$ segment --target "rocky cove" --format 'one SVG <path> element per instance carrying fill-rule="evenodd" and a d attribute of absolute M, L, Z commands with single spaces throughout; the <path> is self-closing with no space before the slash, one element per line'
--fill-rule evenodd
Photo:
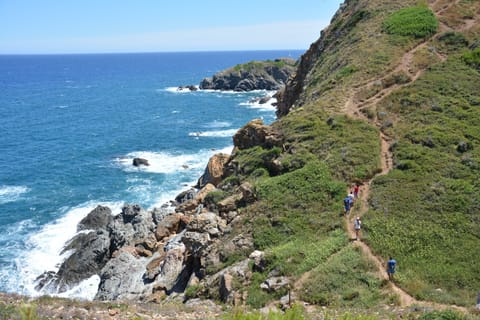
<path fill-rule="evenodd" d="M 265 147 L 282 146 L 282 140 L 279 134 L 260 120 L 252 120 L 233 137 L 234 147 L 232 154 L 217 154 L 210 159 L 204 173 L 198 180 L 197 185 L 177 196 L 171 203 L 152 210 L 146 210 L 135 204 L 126 204 L 118 215 L 113 215 L 111 209 L 105 206 L 96 206 L 77 226 L 77 235 L 66 243 L 62 252 L 69 255 L 62 263 L 57 271 L 46 271 L 37 278 L 36 289 L 43 294 L 57 294 L 70 290 L 92 276 L 98 276 L 100 280 L 94 300 L 107 301 L 159 301 L 178 298 L 183 301 L 201 292 L 203 296 L 235 304 L 243 303 L 246 298 L 243 293 L 236 292 L 232 283 L 234 279 L 246 284 L 250 281 L 253 269 L 262 270 L 263 252 L 255 251 L 251 235 L 232 232 L 238 224 L 242 224 L 241 207 L 255 201 L 255 192 L 248 182 L 238 185 L 224 182 L 227 177 L 236 174 L 239 168 L 235 160 L 235 152 L 258 145 Z M 245 252 L 245 259 L 232 265 L 225 262 L 232 252 Z M 214 194 L 228 190 L 231 195 L 218 201 Z M 273 281 L 277 286 L 285 286 L 287 282 Z M 266 284 L 264 290 L 273 290 L 273 286 Z M 277 163 L 272 162 L 269 166 L 276 167 Z"/>
<path fill-rule="evenodd" d="M 147 210 L 136 204 L 126 204 L 117 215 L 108 207 L 99 205 L 78 223 L 76 235 L 65 244 L 61 254 L 67 256 L 56 271 L 46 271 L 36 279 L 36 290 L 43 294 L 59 294 L 70 290 L 91 277 L 99 277 L 98 289 L 93 300 L 108 301 L 158 301 L 178 298 L 185 300 L 199 295 L 238 305 L 246 300 L 245 294 L 236 292 L 232 283 L 234 279 L 247 285 L 252 275 L 252 262 L 256 269 L 262 269 L 264 253 L 254 250 L 252 235 L 232 232 L 236 225 L 242 223 L 240 208 L 256 200 L 252 186 L 246 182 L 240 185 L 222 182 L 228 177 L 236 174 L 240 169 L 234 155 L 239 150 L 260 146 L 270 148 L 283 145 L 279 133 L 259 120 L 253 120 L 233 136 L 234 148 L 231 154 L 215 154 L 209 161 L 203 175 L 199 178 L 197 184 L 161 207 Z M 282 88 L 294 70 L 295 63 L 294 59 L 277 59 L 273 61 L 256 61 L 236 66 L 216 74 L 211 78 L 205 78 L 200 84 L 201 89 L 244 91 L 259 90 L 277 90 Z M 226 259 L 234 252 L 243 252 L 246 259 L 227 267 Z M 132 166 L 149 165 L 148 159 L 135 158 Z M 220 200 L 214 196 L 227 190 L 230 195 Z M 191 85 L 178 87 L 192 90 L 197 88 Z M 286 286 L 281 280 L 276 287 Z M 271 290 L 270 285 L 266 284 L 265 290 Z M 269 166 L 274 167 L 279 165 L 273 162 Z"/>

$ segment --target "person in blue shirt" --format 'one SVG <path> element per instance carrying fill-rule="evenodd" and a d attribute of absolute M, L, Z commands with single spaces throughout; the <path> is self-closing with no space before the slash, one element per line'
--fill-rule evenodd
<path fill-rule="evenodd" d="M 348 215 L 352 206 L 353 206 L 353 201 L 351 197 L 347 196 L 343 201 L 344 201 L 344 209 L 345 215 Z"/>
<path fill-rule="evenodd" d="M 397 261 L 391 257 L 389 257 L 389 259 L 387 263 L 387 271 L 388 277 L 390 281 L 393 280 L 393 276 L 395 272 Z"/>

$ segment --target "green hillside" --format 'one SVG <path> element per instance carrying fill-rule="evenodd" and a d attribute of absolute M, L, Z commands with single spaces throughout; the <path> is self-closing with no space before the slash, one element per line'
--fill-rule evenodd
<path fill-rule="evenodd" d="M 258 273 L 249 290 L 249 303 L 257 308 L 277 298 L 258 289 L 258 284 L 265 280 L 272 271 L 294 279 L 294 291 L 300 300 L 314 304 L 343 309 L 355 308 L 369 310 L 385 305 L 407 306 L 413 304 L 448 307 L 452 305 L 473 307 L 480 287 L 477 258 L 480 252 L 480 178 L 480 73 L 479 62 L 480 30 L 479 19 L 480 1 L 371 1 L 351 0 L 339 11 L 321 37 L 302 58 L 295 78 L 290 81 L 282 94 L 278 112 L 281 117 L 273 126 L 284 137 L 284 147 L 274 158 L 281 163 L 281 173 L 273 172 L 261 159 L 267 151 L 259 147 L 239 151 L 235 158 L 243 169 L 239 180 L 248 180 L 255 185 L 258 201 L 244 209 L 246 226 L 253 235 L 256 248 L 267 251 L 268 266 L 264 272 Z M 352 183 L 360 183 L 365 202 L 357 201 L 352 215 L 363 215 L 363 246 L 349 239 L 352 217 L 342 218 L 342 201 Z M 392 255 L 398 262 L 398 271 L 393 284 L 384 279 L 378 264 L 386 261 Z M 373 260 L 363 249 L 364 244 L 376 256 Z M 396 288 L 402 289 L 406 294 L 402 299 Z"/>

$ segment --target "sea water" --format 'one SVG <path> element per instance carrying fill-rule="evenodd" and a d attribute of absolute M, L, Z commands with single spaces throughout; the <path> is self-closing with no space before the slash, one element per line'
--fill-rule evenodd
<path fill-rule="evenodd" d="M 298 58 L 302 51 L 252 51 L 248 52 L 217 52 L 75 55 L 0 55 L 0 291 L 34 296 L 39 294 L 35 289 L 35 278 L 46 271 L 56 271 L 65 256 L 60 254 L 65 242 L 75 234 L 77 223 L 99 204 L 108 205 L 116 215 L 125 203 L 136 203 L 147 209 L 160 206 L 196 183 L 211 156 L 219 152 L 229 153 L 232 148 L 232 137 L 239 128 L 254 118 L 262 118 L 266 124 L 275 120 L 275 109 L 271 104 L 261 105 L 251 102 L 254 98 L 273 93 L 261 92 L 238 93 L 234 92 L 177 90 L 180 85 L 198 85 L 203 78 L 239 63 L 284 57 Z M 96 291 L 99 277 L 94 277 L 63 296 L 92 299 Z M 135 168 L 131 161 L 136 157 L 146 158 L 151 166 Z"/>

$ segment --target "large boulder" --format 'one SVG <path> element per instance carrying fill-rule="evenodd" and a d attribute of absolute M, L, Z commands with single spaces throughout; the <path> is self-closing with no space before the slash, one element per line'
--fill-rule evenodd
<path fill-rule="evenodd" d="M 47 272 L 43 274 L 37 279 L 38 283 L 36 289 L 40 291 L 48 293 L 53 292 L 64 292 L 79 284 L 82 281 L 89 278 L 94 275 L 99 273 L 100 271 L 108 261 L 110 257 L 110 239 L 107 230 L 98 230 L 87 233 L 79 233 L 67 244 L 63 251 L 73 251 L 70 255 L 60 266 L 58 272 Z"/>
<path fill-rule="evenodd" d="M 159 272 L 155 281 L 155 287 L 157 288 L 161 287 L 168 293 L 173 289 L 179 279 L 179 277 L 183 270 L 185 257 L 185 246 L 177 246 L 177 247 L 166 252 L 166 254 L 162 262 L 159 267 Z"/>
<path fill-rule="evenodd" d="M 155 233 L 156 239 L 159 241 L 171 235 L 179 232 L 185 228 L 188 222 L 188 218 L 181 214 L 177 213 L 172 213 L 164 218 L 164 219 L 158 222 L 156 226 Z"/>
<path fill-rule="evenodd" d="M 281 136 L 274 128 L 270 126 L 264 125 L 262 119 L 254 119 L 248 123 L 243 127 L 234 135 L 233 139 L 235 147 L 241 150 L 251 148 L 256 146 L 260 146 L 264 148 L 269 149 L 275 146 L 281 147 L 283 145 L 283 141 Z"/>
<path fill-rule="evenodd" d="M 101 206 L 99 205 L 86 216 L 86 217 L 81 220 L 77 226 L 77 231 L 85 230 L 89 230 L 106 229 L 107 225 L 113 220 L 112 212 L 111 209 L 105 206 Z"/>
<path fill-rule="evenodd" d="M 230 156 L 226 154 L 220 153 L 215 155 L 210 158 L 206 168 L 203 175 L 199 179 L 197 185 L 198 188 L 202 188 L 209 184 L 216 186 L 222 181 L 222 177 L 224 172 L 224 166 L 228 161 Z"/>
<path fill-rule="evenodd" d="M 155 233 L 155 225 L 153 221 L 152 213 L 144 210 L 139 205 L 127 205 L 123 207 L 122 211 L 119 215 L 115 216 L 111 223 L 107 226 L 111 237 L 111 249 L 112 253 L 124 246 L 135 246 L 139 244 L 145 245 L 148 247 L 152 247 L 156 242 Z"/>
<path fill-rule="evenodd" d="M 95 297 L 95 300 L 109 301 L 120 300 L 136 300 L 146 296 L 151 293 L 151 289 L 149 286 L 145 286 L 143 277 L 145 272 L 145 267 L 146 260 L 137 258 L 127 251 L 120 251 L 118 255 L 109 261 L 102 270 L 100 274 L 100 283 L 98 291 Z"/>

